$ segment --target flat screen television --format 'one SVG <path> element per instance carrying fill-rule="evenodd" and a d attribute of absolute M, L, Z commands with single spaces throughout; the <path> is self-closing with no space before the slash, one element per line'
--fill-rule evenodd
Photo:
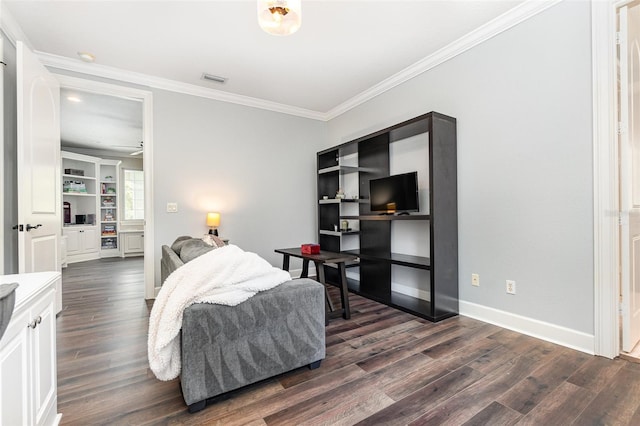
<path fill-rule="evenodd" d="M 419 211 L 417 172 L 411 172 L 375 179 L 371 179 L 369 183 L 370 195 L 370 208 L 372 212 L 396 213 L 397 212 L 414 212 Z"/>

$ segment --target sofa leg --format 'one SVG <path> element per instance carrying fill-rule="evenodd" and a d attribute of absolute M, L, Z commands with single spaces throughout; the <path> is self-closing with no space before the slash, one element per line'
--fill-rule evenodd
<path fill-rule="evenodd" d="M 309 364 L 309 369 L 311 370 L 319 368 L 322 360 L 319 360 Z"/>
<path fill-rule="evenodd" d="M 206 399 L 201 401 L 188 405 L 188 409 L 189 413 L 194 413 L 199 411 L 205 408 L 206 404 Z"/>

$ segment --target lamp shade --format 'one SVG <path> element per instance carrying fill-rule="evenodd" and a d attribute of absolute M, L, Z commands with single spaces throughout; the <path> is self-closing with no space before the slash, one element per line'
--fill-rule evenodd
<path fill-rule="evenodd" d="M 258 21 L 261 28 L 269 34 L 278 35 L 289 35 L 294 33 L 301 27 L 301 0 L 258 0 Z"/>
<path fill-rule="evenodd" d="M 208 212 L 207 215 L 206 223 L 208 227 L 215 227 L 219 226 L 220 222 L 220 213 L 214 212 Z"/>

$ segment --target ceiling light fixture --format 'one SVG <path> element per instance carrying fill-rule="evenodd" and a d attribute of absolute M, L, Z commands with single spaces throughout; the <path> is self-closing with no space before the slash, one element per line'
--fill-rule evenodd
<path fill-rule="evenodd" d="M 86 52 L 77 52 L 77 53 L 81 60 L 85 62 L 92 63 L 95 61 L 95 57 L 93 54 Z"/>
<path fill-rule="evenodd" d="M 301 27 L 301 0 L 258 0 L 258 21 L 261 28 L 268 33 L 274 35 L 289 35 L 294 33 Z"/>
<path fill-rule="evenodd" d="M 66 99 L 71 102 L 77 103 L 82 102 L 82 99 L 76 96 L 72 95 L 68 96 L 67 95 Z"/>

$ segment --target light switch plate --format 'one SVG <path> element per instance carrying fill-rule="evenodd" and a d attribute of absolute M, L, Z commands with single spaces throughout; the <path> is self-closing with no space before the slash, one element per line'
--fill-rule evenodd
<path fill-rule="evenodd" d="M 166 211 L 169 213 L 174 213 L 178 211 L 178 207 L 177 203 L 173 202 L 168 202 L 167 205 Z"/>

